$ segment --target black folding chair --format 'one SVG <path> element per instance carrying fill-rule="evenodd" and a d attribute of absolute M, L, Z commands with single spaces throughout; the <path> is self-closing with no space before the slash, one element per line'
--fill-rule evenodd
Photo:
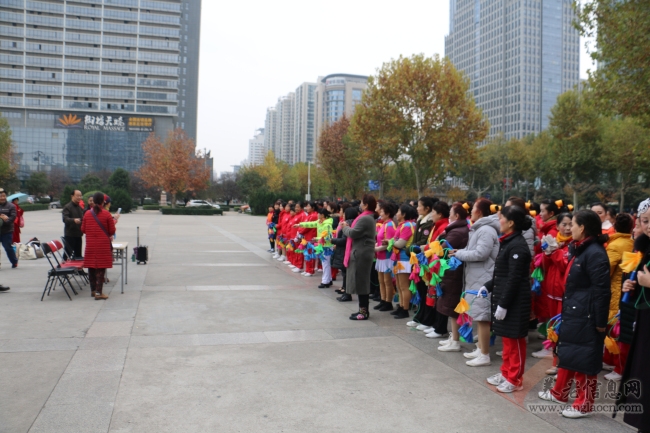
<path fill-rule="evenodd" d="M 76 271 L 76 268 L 62 268 L 55 266 L 52 260 L 56 261 L 53 250 L 49 243 L 42 243 L 41 248 L 52 269 L 48 271 L 48 277 L 41 300 L 42 302 L 46 292 L 49 297 L 51 290 L 55 290 L 57 283 L 61 285 L 70 300 L 72 300 L 69 293 L 66 288 L 66 283 L 75 295 L 78 294 L 74 288 L 71 281 L 71 276 L 73 279 Z"/>

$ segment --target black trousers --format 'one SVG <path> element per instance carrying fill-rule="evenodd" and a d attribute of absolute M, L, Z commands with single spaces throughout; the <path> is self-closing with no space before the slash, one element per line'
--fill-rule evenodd
<path fill-rule="evenodd" d="M 358 295 L 359 301 L 359 307 L 360 309 L 364 308 L 367 310 L 368 310 L 369 304 L 369 295 Z"/>
<path fill-rule="evenodd" d="M 73 257 L 83 257 L 82 246 L 82 237 L 64 236 L 65 241 L 67 245 L 66 252 L 66 259 L 68 254 L 72 254 Z"/>
<path fill-rule="evenodd" d="M 370 282 L 370 294 L 373 295 L 378 294 L 380 293 L 378 272 L 376 270 L 374 264 L 371 269 Z"/>

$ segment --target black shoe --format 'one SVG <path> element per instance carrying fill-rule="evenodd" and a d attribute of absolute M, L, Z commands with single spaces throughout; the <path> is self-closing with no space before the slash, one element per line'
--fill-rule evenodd
<path fill-rule="evenodd" d="M 362 308 L 358 313 L 354 313 L 354 314 L 350 316 L 350 320 L 358 320 L 356 321 L 363 320 L 368 320 L 369 318 L 369 312 L 366 308 Z"/>
<path fill-rule="evenodd" d="M 377 305 L 372 308 L 375 310 L 380 310 L 380 308 L 382 308 L 386 302 L 387 301 L 381 300 Z"/>
<path fill-rule="evenodd" d="M 409 317 L 409 313 L 408 310 L 402 309 L 396 314 L 394 316 L 395 319 L 400 319 L 407 318 Z"/>
<path fill-rule="evenodd" d="M 317 287 L 320 289 L 328 288 L 332 286 L 332 285 L 331 281 L 330 283 L 325 284 L 321 284 Z"/>
<path fill-rule="evenodd" d="M 371 294 L 369 297 L 370 300 L 379 301 L 381 300 L 381 298 L 380 294 Z"/>
<path fill-rule="evenodd" d="M 379 312 L 393 311 L 393 306 L 391 302 L 389 302 L 383 301 L 385 302 L 383 306 L 377 310 L 381 311 Z"/>
<path fill-rule="evenodd" d="M 396 310 L 390 313 L 392 315 L 396 315 L 400 313 L 404 309 L 400 306 L 398 306 L 397 309 L 394 309 Z"/>
<path fill-rule="evenodd" d="M 343 294 L 345 293 L 345 288 L 341 287 L 341 288 L 335 290 L 336 293 Z"/>
<path fill-rule="evenodd" d="M 4 292 L 10 290 L 10 287 L 8 287 L 0 285 L 0 292 Z"/>
<path fill-rule="evenodd" d="M 347 302 L 352 301 L 352 297 L 350 294 L 344 293 L 344 294 L 336 299 L 340 302 Z"/>

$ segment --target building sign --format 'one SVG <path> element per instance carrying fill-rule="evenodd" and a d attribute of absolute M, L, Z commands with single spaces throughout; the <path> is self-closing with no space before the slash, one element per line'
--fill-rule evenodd
<path fill-rule="evenodd" d="M 117 131 L 152 132 L 154 129 L 154 119 L 149 117 L 130 117 L 110 115 L 92 115 L 66 114 L 58 117 L 55 122 L 54 126 L 58 128 L 106 131 Z"/>

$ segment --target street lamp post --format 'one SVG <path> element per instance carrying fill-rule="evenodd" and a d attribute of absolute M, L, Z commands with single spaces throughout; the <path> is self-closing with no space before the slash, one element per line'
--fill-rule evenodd
<path fill-rule="evenodd" d="M 311 161 L 308 161 L 308 190 L 306 195 L 305 198 L 306 201 L 310 201 L 311 199 L 310 188 L 311 184 L 310 171 Z"/>

